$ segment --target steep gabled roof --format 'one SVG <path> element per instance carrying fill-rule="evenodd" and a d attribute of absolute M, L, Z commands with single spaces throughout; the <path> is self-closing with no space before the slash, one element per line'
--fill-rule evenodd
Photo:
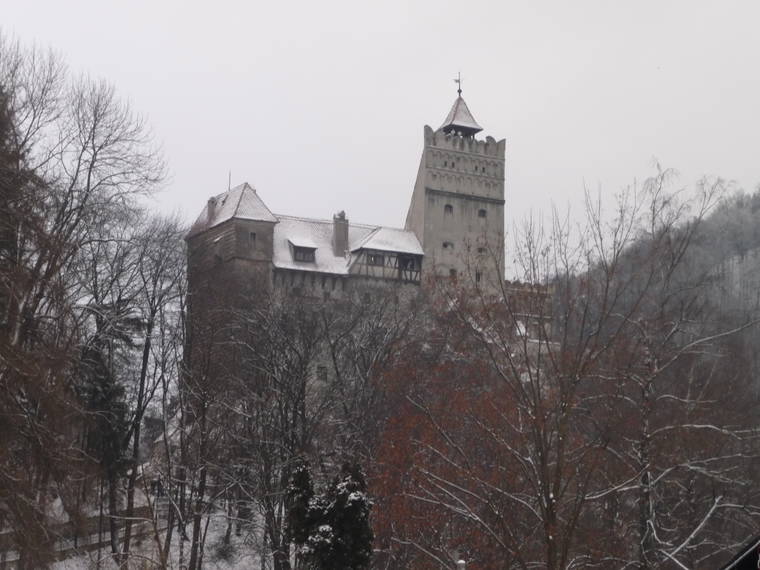
<path fill-rule="evenodd" d="M 270 222 L 274 223 L 278 221 L 261 199 L 254 188 L 247 183 L 243 183 L 227 191 L 212 198 L 191 227 L 187 237 L 193 236 L 234 218 Z M 212 201 L 214 205 L 211 213 L 210 208 Z"/>
<path fill-rule="evenodd" d="M 449 113 L 440 129 L 446 133 L 453 132 L 459 132 L 467 136 L 471 136 L 483 130 L 482 128 L 475 120 L 463 98 L 459 95 L 455 101 Z"/>

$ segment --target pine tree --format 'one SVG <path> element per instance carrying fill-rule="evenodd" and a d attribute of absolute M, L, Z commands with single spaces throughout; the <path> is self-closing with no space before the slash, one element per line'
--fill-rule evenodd
<path fill-rule="evenodd" d="M 310 523 L 309 506 L 314 496 L 313 482 L 308 462 L 299 461 L 294 469 L 288 491 L 288 531 L 292 541 L 300 545 L 304 544 L 308 539 Z"/>
<path fill-rule="evenodd" d="M 322 568 L 359 569 L 368 567 L 371 557 L 373 536 L 369 519 L 372 503 L 366 492 L 367 487 L 365 475 L 358 464 L 351 465 L 347 463 L 342 466 L 341 473 L 328 490 L 327 495 L 330 504 L 329 519 L 335 538 L 333 546 L 323 564 Z"/>
<path fill-rule="evenodd" d="M 289 490 L 290 505 L 289 514 L 291 537 L 294 543 L 299 545 L 299 559 L 303 561 L 306 567 L 316 570 L 360 570 L 368 567 L 372 553 L 373 534 L 369 519 L 372 503 L 366 492 L 366 478 L 359 465 L 345 463 L 340 473 L 323 493 L 315 496 L 308 466 L 302 465 L 296 468 Z"/>

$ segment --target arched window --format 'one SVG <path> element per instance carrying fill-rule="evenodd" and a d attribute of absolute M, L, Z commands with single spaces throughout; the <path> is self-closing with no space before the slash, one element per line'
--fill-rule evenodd
<path fill-rule="evenodd" d="M 444 207 L 444 212 L 445 216 L 453 216 L 453 206 L 450 204 L 446 204 Z"/>

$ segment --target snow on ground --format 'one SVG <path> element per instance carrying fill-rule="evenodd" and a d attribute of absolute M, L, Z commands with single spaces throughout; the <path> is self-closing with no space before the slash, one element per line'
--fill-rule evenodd
<path fill-rule="evenodd" d="M 223 570 L 247 570 L 269 566 L 263 566 L 261 556 L 262 548 L 260 528 L 242 529 L 241 536 L 237 536 L 233 527 L 230 547 L 223 548 L 223 539 L 227 529 L 227 518 L 222 510 L 212 516 L 208 529 L 203 562 L 203 568 Z M 118 570 L 118 567 L 111 558 L 108 549 L 104 548 L 100 554 L 100 563 L 97 550 L 54 563 L 52 570 Z M 154 539 L 149 536 L 143 538 L 140 543 L 133 544 L 134 561 L 130 564 L 131 568 L 148 569 L 159 568 Z M 190 542 L 186 540 L 182 546 L 175 528 L 172 540 L 171 554 L 168 568 L 181 570 L 187 566 L 190 553 Z M 191 532 L 191 527 L 189 523 L 186 531 Z M 165 536 L 165 530 L 161 535 L 161 541 Z M 182 548 L 182 557 L 180 560 L 180 545 Z"/>

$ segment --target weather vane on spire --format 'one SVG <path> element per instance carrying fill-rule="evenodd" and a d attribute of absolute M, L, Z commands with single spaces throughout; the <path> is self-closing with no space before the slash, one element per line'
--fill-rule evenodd
<path fill-rule="evenodd" d="M 461 96 L 462 91 L 461 87 L 462 83 L 461 74 L 462 73 L 458 72 L 458 77 L 454 79 L 454 82 L 458 84 L 458 88 L 457 91 L 459 96 Z"/>

